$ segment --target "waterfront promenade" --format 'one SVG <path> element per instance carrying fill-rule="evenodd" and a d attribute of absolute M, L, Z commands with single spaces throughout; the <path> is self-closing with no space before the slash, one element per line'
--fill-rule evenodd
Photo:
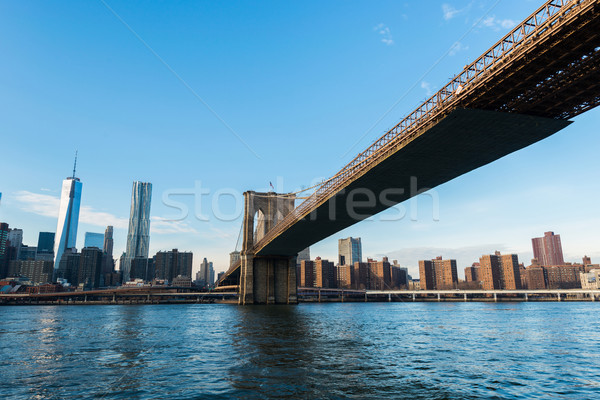
<path fill-rule="evenodd" d="M 298 287 L 299 302 L 436 302 L 507 302 L 550 301 L 587 301 L 594 302 L 600 300 L 600 290 L 576 289 L 513 290 L 363 290 L 315 288 Z M 238 291 L 196 291 L 189 288 L 165 287 L 141 287 L 69 292 L 45 293 L 24 293 L 0 294 L 0 305 L 60 305 L 79 304 L 83 305 L 102 304 L 166 304 L 189 303 L 225 303 L 238 304 Z"/>

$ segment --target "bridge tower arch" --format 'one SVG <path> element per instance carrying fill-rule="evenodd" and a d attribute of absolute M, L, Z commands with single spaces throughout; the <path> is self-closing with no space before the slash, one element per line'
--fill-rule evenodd
<path fill-rule="evenodd" d="M 243 239 L 241 254 L 240 292 L 239 299 L 239 304 L 292 304 L 297 302 L 296 265 L 296 257 L 272 255 L 262 256 L 254 254 L 254 244 L 275 226 L 274 225 L 291 212 L 294 208 L 295 196 L 288 196 L 270 192 L 265 193 L 248 191 L 244 193 L 244 202 Z M 255 218 L 256 214 L 260 215 L 255 224 Z"/>

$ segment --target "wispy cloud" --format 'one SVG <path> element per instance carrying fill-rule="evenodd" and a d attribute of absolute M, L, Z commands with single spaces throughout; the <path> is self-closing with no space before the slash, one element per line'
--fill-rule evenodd
<path fill-rule="evenodd" d="M 443 5 L 442 3 L 442 8 L 443 16 L 444 20 L 449 20 L 455 17 L 463 11 L 459 10 L 450 5 L 451 4 L 444 3 Z"/>
<path fill-rule="evenodd" d="M 494 30 L 507 29 L 513 28 L 517 23 L 516 21 L 509 19 L 499 19 L 494 16 L 489 16 L 482 20 L 481 23 L 482 26 L 490 28 Z"/>
<path fill-rule="evenodd" d="M 174 220 L 163 218 L 164 217 L 153 216 L 151 219 L 151 233 L 158 234 L 177 234 L 181 233 L 196 234 L 199 232 L 197 230 L 189 225 L 189 223 L 183 220 Z"/>
<path fill-rule="evenodd" d="M 59 209 L 60 201 L 58 197 L 46 194 L 36 193 L 25 191 L 20 191 L 15 193 L 14 197 L 18 207 L 24 211 L 47 217 L 57 218 Z M 108 225 L 112 225 L 116 228 L 127 228 L 128 224 L 127 219 L 118 217 L 109 213 L 97 210 L 89 206 L 81 206 L 79 221 L 87 224 L 104 227 Z"/>
<path fill-rule="evenodd" d="M 434 93 L 430 83 L 425 81 L 422 81 L 420 87 L 425 90 L 427 96 L 429 97 L 433 95 L 433 93 Z"/>
<path fill-rule="evenodd" d="M 34 193 L 27 191 L 20 191 L 15 193 L 14 197 L 17 202 L 17 205 L 21 210 L 43 216 L 56 218 L 58 217 L 59 203 L 60 203 L 59 198 L 51 195 Z"/>
<path fill-rule="evenodd" d="M 449 51 L 448 55 L 453 56 L 462 51 L 465 51 L 469 49 L 469 47 L 465 45 L 464 45 L 460 42 L 455 42 Z"/>
<path fill-rule="evenodd" d="M 381 41 L 387 45 L 393 45 L 394 43 L 391 31 L 385 24 L 381 23 L 374 27 L 374 30 L 378 32 L 378 33 L 381 37 Z"/>
<path fill-rule="evenodd" d="M 109 225 L 113 226 L 116 229 L 123 229 L 128 228 L 128 219 L 124 218 L 118 217 L 110 213 L 96 210 L 89 206 L 82 206 L 80 210 L 80 222 L 102 227 L 105 227 Z"/>

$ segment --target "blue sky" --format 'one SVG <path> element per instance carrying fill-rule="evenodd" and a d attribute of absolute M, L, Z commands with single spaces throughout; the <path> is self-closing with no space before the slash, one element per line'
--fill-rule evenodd
<path fill-rule="evenodd" d="M 0 1 L 0 83 L 0 127 L 4 172 L 0 180 L 0 220 L 24 230 L 25 244 L 36 245 L 38 231 L 56 231 L 57 200 L 62 180 L 71 173 L 74 151 L 79 150 L 78 174 L 84 184 L 78 244 L 81 248 L 85 231 L 102 232 L 107 224 L 115 224 L 115 255 L 124 250 L 132 180 L 153 182 L 151 253 L 172 248 L 193 251 L 195 271 L 204 256 L 215 262 L 216 270 L 225 270 L 240 230 L 241 216 L 230 193 L 268 189 L 271 181 L 279 191 L 291 191 L 330 176 L 406 115 L 539 6 L 541 1 L 503 0 L 409 1 L 197 2 L 104 1 Z M 440 216 L 435 221 L 431 195 L 417 199 L 418 211 L 405 204 L 358 224 L 311 247 L 312 255 L 336 260 L 338 237 L 362 236 L 364 256 L 396 258 L 415 273 L 418 260 L 439 255 L 457 258 L 460 272 L 482 254 L 497 251 L 516 253 L 527 266 L 532 255 L 530 239 L 550 229 L 561 235 L 566 260 L 578 262 L 585 253 L 600 262 L 597 198 L 600 192 L 597 158 L 599 109 L 577 117 L 574 124 L 554 136 L 436 188 Z M 162 200 L 167 196 L 186 205 L 190 212 L 184 219 Z M 198 207 L 191 193 L 197 184 L 208 191 Z M 407 218 L 385 222 L 403 209 L 409 210 Z M 208 221 L 199 220 L 194 214 L 208 216 Z"/>

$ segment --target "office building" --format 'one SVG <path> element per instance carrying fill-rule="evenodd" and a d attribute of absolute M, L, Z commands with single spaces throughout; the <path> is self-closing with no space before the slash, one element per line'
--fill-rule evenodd
<path fill-rule="evenodd" d="M 8 233 L 8 242 L 10 242 L 10 246 L 14 247 L 16 250 L 17 259 L 20 259 L 21 253 L 21 249 L 23 245 L 23 230 L 21 229 L 10 229 Z"/>
<path fill-rule="evenodd" d="M 76 248 L 76 241 L 79 217 L 82 188 L 82 182 L 75 175 L 76 157 L 72 176 L 65 179 L 62 184 L 61 194 L 58 218 L 54 248 L 54 266 L 55 272 L 59 267 L 62 256 L 67 250 Z"/>
<path fill-rule="evenodd" d="M 200 286 L 204 286 L 211 287 L 214 283 L 214 270 L 212 262 L 208 262 L 205 257 L 200 265 L 200 269 L 196 276 L 196 280 Z"/>
<path fill-rule="evenodd" d="M 539 265 L 545 266 L 556 265 L 563 265 L 565 264 L 563 256 L 560 235 L 555 235 L 554 232 L 545 232 L 543 237 L 535 238 L 532 239 L 533 252 L 534 256 L 538 261 Z"/>
<path fill-rule="evenodd" d="M 120 266 L 123 276 L 123 282 L 130 281 L 130 276 L 131 260 L 136 257 L 141 257 L 148 258 L 150 234 L 150 217 L 151 203 L 152 187 L 151 183 L 135 181 L 132 188 L 131 206 L 126 248 L 126 254 L 123 262 Z"/>
<path fill-rule="evenodd" d="M 18 258 L 20 260 L 35 260 L 37 256 L 37 247 L 24 245 L 21 245 L 21 246 Z"/>
<path fill-rule="evenodd" d="M 98 288 L 100 285 L 100 281 L 102 265 L 102 260 L 103 250 L 95 246 L 93 247 L 86 247 L 81 251 L 78 275 L 78 285 L 84 285 L 85 288 Z"/>
<path fill-rule="evenodd" d="M 164 280 L 171 283 L 176 276 L 185 276 L 191 278 L 193 255 L 191 252 L 179 252 L 176 248 L 171 251 L 162 251 L 157 253 L 154 257 L 154 261 L 155 275 L 156 279 Z"/>
<path fill-rule="evenodd" d="M 103 250 L 104 242 L 104 234 L 100 233 L 86 232 L 85 234 L 84 247 L 95 247 L 101 250 Z"/>
<path fill-rule="evenodd" d="M 8 251 L 7 253 L 8 245 L 8 239 L 9 225 L 6 223 L 0 223 L 0 278 L 4 278 L 4 277 L 8 276 Z"/>
<path fill-rule="evenodd" d="M 357 262 L 362 262 L 362 249 L 361 238 L 354 238 L 350 237 L 343 239 L 339 239 L 338 244 L 338 251 L 339 255 L 338 262 L 339 265 L 353 265 Z"/>
<path fill-rule="evenodd" d="M 9 225 L 6 223 L 0 223 L 0 257 L 4 256 L 6 254 L 7 242 L 8 241 Z"/>
<path fill-rule="evenodd" d="M 75 249 L 67 249 L 63 254 L 60 261 L 58 269 L 54 268 L 55 270 L 56 278 L 64 279 L 73 286 L 77 286 L 79 283 L 79 272 L 80 258 L 81 254 L 73 251 Z"/>
<path fill-rule="evenodd" d="M 55 232 L 40 232 L 38 236 L 37 253 L 35 259 L 43 261 L 54 261 L 54 246 Z"/>
<path fill-rule="evenodd" d="M 150 258 L 140 257 L 136 257 L 131 260 L 130 281 L 134 281 L 136 279 L 140 279 L 146 281 L 153 281 L 155 273 L 154 266 L 154 259 Z"/>
<path fill-rule="evenodd" d="M 302 260 L 310 260 L 310 249 L 308 246 L 307 248 L 299 252 L 296 259 L 296 265 L 299 266 Z"/>
<path fill-rule="evenodd" d="M 113 256 L 113 244 L 114 246 L 113 237 L 113 226 L 107 226 L 107 227 L 104 234 L 103 251 L 105 255 L 107 255 L 112 258 Z"/>

